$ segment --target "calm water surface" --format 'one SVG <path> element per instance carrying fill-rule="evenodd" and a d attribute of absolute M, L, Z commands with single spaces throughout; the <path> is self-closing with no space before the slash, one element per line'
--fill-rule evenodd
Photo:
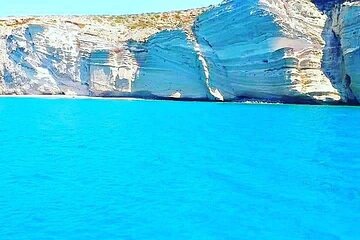
<path fill-rule="evenodd" d="M 271 239 L 358 240 L 360 235 L 360 108 L 344 107 L 270 105 L 255 105 L 153 101 L 10 99 L 0 99 L 0 240 L 45 240 L 170 239 Z"/>

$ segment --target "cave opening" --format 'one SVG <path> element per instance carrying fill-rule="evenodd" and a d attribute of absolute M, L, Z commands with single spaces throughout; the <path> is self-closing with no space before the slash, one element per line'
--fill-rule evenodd
<path fill-rule="evenodd" d="M 351 84 L 351 78 L 347 73 L 345 76 L 344 82 L 346 87 L 349 88 Z"/>

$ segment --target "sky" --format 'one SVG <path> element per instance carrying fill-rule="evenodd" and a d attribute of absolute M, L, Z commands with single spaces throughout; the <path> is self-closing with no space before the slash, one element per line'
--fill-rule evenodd
<path fill-rule="evenodd" d="M 152 12 L 160 12 L 165 11 L 186 9 L 211 5 L 212 4 L 216 4 L 221 2 L 221 0 L 2 0 L 0 6 L 0 16 L 4 17 L 9 16 L 49 15 L 93 15 L 97 14 L 114 15 L 139 13 Z"/>

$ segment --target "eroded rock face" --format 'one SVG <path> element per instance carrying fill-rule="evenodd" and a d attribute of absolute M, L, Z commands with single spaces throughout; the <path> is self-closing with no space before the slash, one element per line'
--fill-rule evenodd
<path fill-rule="evenodd" d="M 225 99 L 248 98 L 288 101 L 300 101 L 315 100 L 331 102 L 341 100 L 338 92 L 321 70 L 321 60 L 325 43 L 321 36 L 326 20 L 326 16 L 320 13 L 314 4 L 308 1 L 280 1 L 265 0 L 257 1 L 247 0 L 245 1 L 234 0 L 226 2 L 219 7 L 205 13 L 199 17 L 195 25 L 195 33 L 204 50 L 204 54 L 209 66 L 211 84 L 221 92 Z M 222 27 L 224 22 L 228 23 L 226 27 Z"/>
<path fill-rule="evenodd" d="M 360 41 L 360 1 L 280 0 L 228 0 L 217 6 L 206 9 L 199 9 L 170 13 L 111 17 L 68 17 L 12 18 L 0 20 L 0 94 L 59 94 L 89 96 L 106 96 L 156 98 L 176 98 L 180 99 L 229 101 L 247 99 L 299 103 L 307 102 L 318 103 L 358 103 L 360 99 L 360 55 L 359 51 Z"/>
<path fill-rule="evenodd" d="M 339 47 L 341 54 L 341 60 L 340 64 L 341 68 L 341 73 L 338 81 L 340 80 L 347 90 L 351 91 L 357 102 L 360 102 L 360 3 L 346 3 L 334 9 L 331 14 L 332 18 L 331 19 L 332 24 L 331 27 L 333 33 L 339 41 Z"/>
<path fill-rule="evenodd" d="M 138 72 L 133 85 L 133 93 L 139 96 L 156 97 L 161 97 L 165 98 L 170 97 L 188 99 L 208 99 L 208 92 L 205 83 L 205 76 L 196 52 L 192 43 L 188 39 L 185 32 L 177 30 L 175 31 L 167 31 L 156 34 L 144 43 L 130 42 L 131 50 L 135 55 L 139 67 Z"/>
<path fill-rule="evenodd" d="M 180 12 L 123 16 L 85 17 L 67 17 L 11 18 L 0 21 L 0 94 L 38 94 L 92 96 L 133 96 L 145 91 L 152 95 L 162 97 L 173 95 L 183 97 L 205 98 L 206 94 L 203 89 L 197 88 L 191 89 L 198 83 L 202 73 L 197 70 L 199 64 L 196 58 L 196 54 L 187 36 L 191 34 L 191 27 L 194 19 L 206 9 L 194 9 Z M 153 63 L 140 63 L 136 52 L 128 46 L 130 41 L 137 42 L 154 57 L 148 57 Z M 153 88 L 146 89 L 140 86 L 144 75 L 155 66 L 159 69 L 158 75 L 151 75 L 157 79 L 145 83 Z M 167 33 L 174 33 L 175 29 L 182 33 L 166 37 Z M 159 62 L 165 59 L 172 62 L 173 66 Z M 169 88 L 170 94 L 163 92 Z M 184 50 L 177 55 L 179 48 Z M 169 74 L 161 77 L 161 73 Z M 171 68 L 178 65 L 177 69 Z M 159 80 L 164 79 L 164 84 Z M 159 50 L 163 51 L 157 54 Z"/>

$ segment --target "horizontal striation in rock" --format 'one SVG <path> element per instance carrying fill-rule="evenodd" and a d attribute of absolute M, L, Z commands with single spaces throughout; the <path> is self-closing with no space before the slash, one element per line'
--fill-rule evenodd
<path fill-rule="evenodd" d="M 208 94 L 205 82 L 204 73 L 202 69 L 193 45 L 188 39 L 185 32 L 178 30 L 176 31 L 166 31 L 156 34 L 144 43 L 138 42 L 129 42 L 129 46 L 136 57 L 139 68 L 136 78 L 133 85 L 133 93 L 136 95 L 144 94 L 149 96 L 191 99 L 208 99 Z"/>
<path fill-rule="evenodd" d="M 204 48 L 203 53 L 209 67 L 211 85 L 215 88 L 220 89 L 221 94 L 227 99 L 246 97 L 275 100 L 287 98 L 310 99 L 317 101 L 338 101 L 340 97 L 337 90 L 333 87 L 330 81 L 321 70 L 322 48 L 324 44 L 321 35 L 326 18 L 317 9 L 314 4 L 309 1 L 279 1 L 263 0 L 259 1 L 249 0 L 242 1 L 238 0 L 231 0 L 225 2 L 218 7 L 208 11 L 200 16 L 195 24 L 194 29 L 197 40 Z M 226 23 L 226 27 L 221 27 Z"/>
<path fill-rule="evenodd" d="M 296 0 L 227 0 L 217 6 L 206 8 L 166 13 L 120 16 L 87 16 L 10 18 L 0 19 L 0 94 L 57 94 L 91 96 L 107 96 L 174 99 L 234 101 L 242 99 L 252 99 L 281 102 L 342 103 L 358 103 L 360 99 L 359 56 L 360 37 L 359 1 L 344 1 Z"/>
<path fill-rule="evenodd" d="M 123 16 L 87 16 L 79 17 L 73 16 L 63 17 L 59 16 L 47 17 L 12 18 L 0 19 L 0 94 L 49 94 L 56 95 L 60 94 L 89 96 L 124 96 L 131 95 L 133 82 L 138 71 L 138 65 L 134 53 L 129 50 L 128 40 L 145 41 L 155 34 L 165 31 L 182 29 L 184 37 L 191 36 L 191 27 L 195 18 L 206 9 L 195 9 L 190 10 L 155 14 L 147 14 Z"/>

